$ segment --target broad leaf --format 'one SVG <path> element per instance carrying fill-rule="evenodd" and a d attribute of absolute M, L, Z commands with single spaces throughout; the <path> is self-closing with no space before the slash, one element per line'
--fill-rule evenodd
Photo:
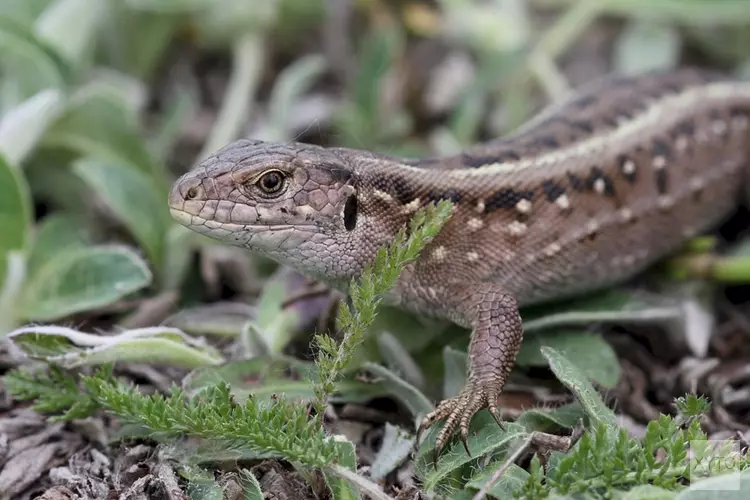
<path fill-rule="evenodd" d="M 108 305 L 150 284 L 152 275 L 146 263 L 132 250 L 125 246 L 105 246 L 87 247 L 64 253 L 49 261 L 30 278 L 24 291 L 22 303 L 22 313 L 25 320 L 40 321 L 56 319 L 75 313 Z"/>
<path fill-rule="evenodd" d="M 619 73 L 631 75 L 643 74 L 653 71 L 672 69 L 677 63 L 680 53 L 681 38 L 675 27 L 667 24 L 637 20 L 630 22 L 615 44 L 615 55 L 614 66 Z"/>
<path fill-rule="evenodd" d="M 73 167 L 74 172 L 84 180 L 96 194 L 114 213 L 124 224 L 146 252 L 154 267 L 159 269 L 163 261 L 164 240 L 170 220 L 166 201 L 161 199 L 148 176 L 132 167 L 120 164 L 100 162 L 90 158 L 85 158 L 76 162 Z"/>
<path fill-rule="evenodd" d="M 514 498 L 514 494 L 519 494 L 529 477 L 529 473 L 524 469 L 515 464 L 511 464 L 488 491 L 488 494 L 500 499 L 509 498 Z M 494 461 L 485 467 L 476 472 L 467 483 L 465 487 L 480 490 L 485 484 L 499 468 L 505 464 L 505 459 L 501 459 Z"/>
<path fill-rule="evenodd" d="M 7 265 L 7 253 L 14 250 L 24 250 L 28 244 L 32 210 L 29 192 L 23 174 L 12 168 L 1 154 L 0 156 L 0 236 L 0 285 L 0 289 L 4 281 Z"/>
<path fill-rule="evenodd" d="M 589 417 L 593 420 L 607 425 L 612 427 L 616 427 L 616 421 L 614 413 L 608 408 L 604 404 L 596 391 L 583 372 L 560 353 L 554 349 L 545 346 L 540 349 L 542 353 L 549 362 L 550 367 L 557 377 L 568 389 L 572 391 L 580 402 Z"/>
<path fill-rule="evenodd" d="M 423 456 L 432 446 L 420 446 L 420 456 L 417 462 L 417 473 L 422 478 L 425 491 L 432 492 L 444 485 L 457 470 L 476 459 L 492 453 L 499 453 L 512 447 L 520 440 L 525 439 L 529 436 L 520 425 L 510 422 L 504 422 L 505 431 L 501 429 L 496 423 L 487 421 L 488 416 L 481 419 L 485 423 L 474 433 L 470 433 L 468 441 L 472 456 L 467 455 L 466 451 L 458 439 L 454 439 L 440 455 L 436 466 Z M 476 415 L 473 420 L 481 421 Z"/>
<path fill-rule="evenodd" d="M 67 368 L 71 368 L 86 365 L 97 365 L 118 362 L 163 363 L 189 368 L 219 364 L 224 360 L 214 348 L 196 341 L 179 330 L 173 328 L 157 327 L 125 331 L 116 335 L 94 335 L 59 326 L 30 326 L 13 331 L 8 338 L 30 357 Z"/>
<path fill-rule="evenodd" d="M 397 468 L 412 452 L 415 438 L 405 433 L 403 429 L 386 422 L 381 446 L 371 465 L 370 476 L 374 481 L 380 481 Z"/>
<path fill-rule="evenodd" d="M 361 497 L 358 491 L 352 483 L 328 470 L 324 470 L 324 475 L 327 483 L 330 489 L 333 500 L 360 500 Z M 354 444 L 342 436 L 334 436 L 331 438 L 336 440 L 336 445 L 339 451 L 340 461 L 338 465 L 353 472 L 356 472 L 356 463 L 357 463 Z"/>
<path fill-rule="evenodd" d="M 38 272 L 48 262 L 68 251 L 82 248 L 91 243 L 92 239 L 89 230 L 84 221 L 66 213 L 62 212 L 46 216 L 37 224 L 36 233 L 29 257 L 28 264 L 28 273 L 32 276 Z"/>
<path fill-rule="evenodd" d="M 26 157 L 34 148 L 52 122 L 58 118 L 63 109 L 63 96 L 61 92 L 55 89 L 47 89 L 38 93 L 21 103 L 4 115 L 0 121 L 0 151 L 14 167 L 19 168 Z"/>
<path fill-rule="evenodd" d="M 93 81 L 77 90 L 70 100 L 69 107 L 62 117 L 50 128 L 43 141 L 45 145 L 69 149 L 83 156 L 91 157 L 103 162 L 128 165 L 140 170 L 153 179 L 154 188 L 165 196 L 168 191 L 167 182 L 162 173 L 162 167 L 155 163 L 142 138 L 138 126 L 134 121 L 133 103 L 124 96 L 118 94 L 117 90 L 108 86 L 102 82 Z"/>
<path fill-rule="evenodd" d="M 407 408 L 414 417 L 427 414 L 435 408 L 430 401 L 423 393 L 394 373 L 382 366 L 374 363 L 363 363 L 363 369 L 382 379 L 382 383 L 388 388 L 389 392 Z"/>
<path fill-rule="evenodd" d="M 620 374 L 620 368 L 618 358 L 609 343 L 604 340 L 600 334 L 578 331 L 559 331 L 552 333 L 541 333 L 526 336 L 523 343 L 517 359 L 517 364 L 521 366 L 546 366 L 548 362 L 539 349 L 543 346 L 548 346 L 558 351 L 581 370 L 587 377 L 603 387 L 612 388 L 617 384 Z"/>
<path fill-rule="evenodd" d="M 0 15 L 0 63 L 6 70 L 4 77 L 12 76 L 17 88 L 21 91 L 20 99 L 24 99 L 45 89 L 64 89 L 72 78 L 70 69 L 54 50 L 37 38 L 29 28 L 6 16 Z"/>
<path fill-rule="evenodd" d="M 99 25 L 103 15 L 107 13 L 107 3 L 100 0 L 54 0 L 37 19 L 35 25 L 35 32 L 38 38 L 45 41 L 50 46 L 74 68 L 80 68 L 85 60 L 93 51 L 95 39 L 98 33 Z M 76 29 L 70 29 L 73 24 Z"/>

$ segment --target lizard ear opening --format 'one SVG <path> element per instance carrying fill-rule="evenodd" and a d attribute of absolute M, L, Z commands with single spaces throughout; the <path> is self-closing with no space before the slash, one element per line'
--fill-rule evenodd
<path fill-rule="evenodd" d="M 358 202 L 356 194 L 350 195 L 345 203 L 343 215 L 344 219 L 344 225 L 347 231 L 351 231 L 355 229 L 357 221 L 358 207 Z"/>

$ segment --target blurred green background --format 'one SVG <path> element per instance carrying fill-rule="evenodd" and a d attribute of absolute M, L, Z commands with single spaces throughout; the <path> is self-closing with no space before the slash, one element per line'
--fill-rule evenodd
<path fill-rule="evenodd" d="M 201 282 L 197 251 L 237 256 L 176 225 L 167 214 L 166 193 L 171 182 L 206 155 L 238 137 L 302 141 L 349 146 L 411 156 L 452 153 L 477 140 L 506 134 L 548 103 L 564 96 L 571 88 L 611 71 L 631 74 L 688 64 L 714 67 L 739 76 L 750 74 L 750 4 L 745 0 L 443 0 L 439 1 L 325 0 L 1 0 L 0 5 L 0 292 L 0 330 L 5 332 L 28 322 L 105 319 L 105 324 L 145 298 L 171 293 L 179 302 L 210 300 L 223 293 Z"/>

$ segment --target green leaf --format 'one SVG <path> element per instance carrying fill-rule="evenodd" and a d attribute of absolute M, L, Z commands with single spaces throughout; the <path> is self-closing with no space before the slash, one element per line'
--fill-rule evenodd
<path fill-rule="evenodd" d="M 147 175 L 126 165 L 101 162 L 90 158 L 85 158 L 74 162 L 73 171 L 80 176 L 124 224 L 146 252 L 154 267 L 159 270 L 163 262 L 164 240 L 170 219 L 166 202 L 160 199 L 159 192 L 154 188 Z"/>
<path fill-rule="evenodd" d="M 617 71 L 622 74 L 635 75 L 642 74 L 653 71 L 671 69 L 676 66 L 680 53 L 681 38 L 675 27 L 667 24 L 658 24 L 637 19 L 628 24 L 615 44 L 614 65 Z"/>
<path fill-rule="evenodd" d="M 454 349 L 447 345 L 443 350 L 444 373 L 443 394 L 443 398 L 449 398 L 457 395 L 466 384 L 467 380 L 467 355 L 465 351 L 461 351 Z"/>
<path fill-rule="evenodd" d="M 620 374 L 620 365 L 616 354 L 610 345 L 600 334 L 578 331 L 556 331 L 558 332 L 541 333 L 527 336 L 524 340 L 516 362 L 519 366 L 545 366 L 549 363 L 540 350 L 542 346 L 548 346 L 558 351 L 581 370 L 589 379 L 606 388 L 613 388 L 617 384 Z"/>
<path fill-rule="evenodd" d="M 280 73 L 272 90 L 269 102 L 269 120 L 268 129 L 258 136 L 267 141 L 283 141 L 289 139 L 289 129 L 290 115 L 293 111 L 295 105 L 299 99 L 314 83 L 314 79 L 320 76 L 326 69 L 326 60 L 319 55 L 308 55 L 297 59 Z"/>
<path fill-rule="evenodd" d="M 162 268 L 161 285 L 163 290 L 174 290 L 180 288 L 191 270 L 193 253 L 198 246 L 196 240 L 196 236 L 202 236 L 179 224 L 172 223 L 168 227 L 166 237 L 164 243 L 164 260 Z"/>
<path fill-rule="evenodd" d="M 426 463 L 425 454 L 430 447 L 420 446 L 420 456 L 417 462 L 417 474 L 423 478 L 423 487 L 428 493 L 433 492 L 446 482 L 458 470 L 465 465 L 481 457 L 510 449 L 519 440 L 526 439 L 528 435 L 521 425 L 511 422 L 504 422 L 505 431 L 501 429 L 494 421 L 488 422 L 486 417 L 482 419 L 485 425 L 479 426 L 480 419 L 476 415 L 471 427 L 479 427 L 479 431 L 471 432 L 468 441 L 472 456 L 468 456 L 462 444 L 456 440 L 452 441 L 452 445 L 446 445 L 447 451 L 442 451 L 436 466 Z"/>
<path fill-rule="evenodd" d="M 245 324 L 253 318 L 256 310 L 253 306 L 242 303 L 232 302 L 215 302 L 217 303 L 204 304 L 180 311 L 166 319 L 164 323 L 178 328 L 193 335 L 207 335 L 229 337 L 239 337 Z"/>
<path fill-rule="evenodd" d="M 83 64 L 84 60 L 91 55 L 95 46 L 95 38 L 98 32 L 100 22 L 108 7 L 107 3 L 100 0 L 56 0 L 48 6 L 36 21 L 35 30 L 37 36 L 53 47 L 73 68 L 80 68 Z M 77 29 L 70 29 L 73 24 Z"/>
<path fill-rule="evenodd" d="M 264 496 L 258 481 L 252 473 L 246 469 L 241 469 L 239 472 L 239 477 L 244 490 L 244 500 L 264 500 Z"/>
<path fill-rule="evenodd" d="M 43 145 L 69 149 L 83 156 L 94 158 L 102 162 L 128 165 L 134 167 L 153 178 L 154 188 L 164 197 L 170 188 L 161 166 L 155 163 L 140 134 L 139 125 L 132 119 L 136 114 L 132 109 L 132 103 L 116 89 L 101 81 L 93 81 L 77 90 L 70 100 L 68 108 L 61 118 L 52 126 L 44 138 Z"/>
<path fill-rule="evenodd" d="M 0 121 L 0 153 L 4 154 L 10 164 L 20 167 L 25 159 L 43 136 L 50 124 L 59 117 L 63 109 L 63 96 L 61 92 L 55 89 L 46 89 L 34 95 L 7 112 Z"/>
<path fill-rule="evenodd" d="M 19 99 L 24 99 L 46 89 L 65 89 L 72 78 L 72 74 L 69 68 L 53 49 L 40 40 L 25 26 L 6 16 L 0 15 L 0 62 L 7 72 L 3 75 L 7 78 L 12 75 L 13 80 L 20 92 Z"/>
<path fill-rule="evenodd" d="M 162 68 L 165 54 L 173 47 L 173 41 L 178 31 L 185 28 L 185 19 L 181 16 L 159 15 L 130 8 L 126 2 L 109 2 L 110 14 L 103 23 L 104 43 L 100 43 L 98 48 L 105 60 L 122 72 L 144 81 L 154 81 L 155 72 Z M 129 43 L 120 43 L 125 39 Z"/>
<path fill-rule="evenodd" d="M 46 216 L 37 224 L 36 233 L 29 257 L 28 264 L 28 274 L 33 277 L 48 262 L 68 251 L 82 248 L 91 243 L 92 239 L 89 230 L 84 221 L 76 217 L 61 212 Z"/>
<path fill-rule="evenodd" d="M 6 162 L 4 157 L 0 154 L 0 236 L 0 294 L 0 336 L 15 326 L 18 319 L 18 295 L 23 286 L 26 273 L 26 253 L 29 242 L 29 235 L 31 226 L 32 210 L 31 201 L 29 191 L 22 173 L 14 169 Z"/>
<path fill-rule="evenodd" d="M 523 412 L 514 422 L 524 426 L 527 431 L 552 432 L 559 429 L 568 429 L 574 427 L 586 416 L 581 406 L 577 401 L 563 406 L 549 410 L 539 409 L 530 409 Z"/>
<path fill-rule="evenodd" d="M 113 335 L 94 335 L 59 326 L 30 326 L 16 330 L 7 337 L 30 357 L 67 368 L 72 368 L 85 365 L 99 365 L 117 362 L 162 363 L 188 368 L 220 364 L 223 360 L 216 350 L 191 338 L 179 330 L 172 328 L 158 327 L 129 330 Z"/>
<path fill-rule="evenodd" d="M 381 358 L 391 371 L 397 373 L 408 383 L 419 389 L 425 388 L 425 378 L 420 368 L 414 359 L 408 352 L 394 335 L 387 331 L 378 334 L 376 339 Z"/>
<path fill-rule="evenodd" d="M 549 362 L 550 367 L 557 377 L 566 387 L 572 391 L 580 402 L 589 417 L 593 420 L 607 425 L 612 427 L 616 427 L 616 419 L 614 413 L 608 408 L 604 404 L 596 391 L 582 371 L 556 350 L 549 347 L 543 346 L 541 352 Z"/>
<path fill-rule="evenodd" d="M 199 98 L 194 90 L 178 86 L 171 91 L 172 95 L 168 96 L 164 110 L 158 118 L 158 125 L 156 125 L 156 131 L 150 140 L 151 148 L 155 156 L 165 162 L 170 156 L 174 147 L 181 138 L 185 126 L 188 121 L 196 118 Z"/>
<path fill-rule="evenodd" d="M 695 482 L 677 496 L 674 500 L 742 500 L 747 499 L 750 491 L 750 470 L 745 470 L 741 471 L 737 471 L 710 477 Z"/>
<path fill-rule="evenodd" d="M 525 470 L 515 464 L 511 464 L 506 470 L 488 491 L 488 494 L 501 499 L 510 498 L 514 498 L 516 494 L 520 493 L 522 489 L 529 477 L 529 473 Z M 466 484 L 466 488 L 471 488 L 479 490 L 506 461 L 503 459 L 494 461 L 485 467 L 476 472 Z"/>
<path fill-rule="evenodd" d="M 136 10 L 142 10 L 151 13 L 158 13 L 176 15 L 176 14 L 197 13 L 212 8 L 217 8 L 223 4 L 223 0 L 124 0 L 124 4 L 130 8 Z"/>
<path fill-rule="evenodd" d="M 8 264 L 7 256 L 10 251 L 26 249 L 29 243 L 29 236 L 33 209 L 31 203 L 29 191 L 22 173 L 12 168 L 2 155 L 0 155 L 0 236 L 0 287 L 4 281 Z"/>
<path fill-rule="evenodd" d="M 67 315 L 108 305 L 150 284 L 152 275 L 147 265 L 132 249 L 121 246 L 104 246 L 88 247 L 64 253 L 51 260 L 30 277 L 23 294 L 22 305 L 22 314 L 25 319 L 33 321 L 45 321 L 63 317 Z"/>
<path fill-rule="evenodd" d="M 363 368 L 378 377 L 383 379 L 383 383 L 388 389 L 390 394 L 402 402 L 410 412 L 412 416 L 424 415 L 432 411 L 434 407 L 430 401 L 422 392 L 395 374 L 384 367 L 373 363 L 363 363 Z"/>
<path fill-rule="evenodd" d="M 676 498 L 677 493 L 652 485 L 639 485 L 631 489 L 626 493 L 618 498 L 620 500 L 672 500 Z"/>
<path fill-rule="evenodd" d="M 381 481 L 389 474 L 395 470 L 412 452 L 415 438 L 405 433 L 402 429 L 387 422 L 386 421 L 381 447 L 374 459 L 371 465 L 370 472 L 370 478 L 376 481 Z"/>
<path fill-rule="evenodd" d="M 280 282 L 268 282 L 265 286 L 257 304 L 257 314 L 253 325 L 258 335 L 258 340 L 264 352 L 275 355 L 280 354 L 292 339 L 297 322 L 298 312 L 292 309 L 284 309 L 283 305 L 286 299 L 284 284 Z"/>
<path fill-rule="evenodd" d="M 187 494 L 191 500 L 222 500 L 224 497 L 222 489 L 218 482 L 212 479 L 210 480 L 203 479 L 196 481 L 192 481 L 187 484 L 186 491 Z"/>
<path fill-rule="evenodd" d="M 333 500 L 358 500 L 361 498 L 358 491 L 354 485 L 345 479 L 328 470 L 324 470 L 324 475 L 327 483 L 330 489 Z M 357 463 L 354 444 L 349 441 L 343 436 L 335 436 L 336 446 L 340 460 L 339 465 L 356 473 L 356 463 Z"/>

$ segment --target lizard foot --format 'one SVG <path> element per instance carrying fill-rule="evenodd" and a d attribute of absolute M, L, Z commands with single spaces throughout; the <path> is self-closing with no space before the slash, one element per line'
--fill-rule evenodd
<path fill-rule="evenodd" d="M 472 456 L 468 444 L 468 432 L 471 419 L 480 410 L 487 408 L 499 426 L 504 430 L 497 405 L 497 397 L 500 392 L 499 384 L 485 384 L 477 380 L 470 380 L 460 393 L 452 398 L 443 400 L 434 411 L 425 416 L 417 432 L 417 443 L 422 432 L 433 425 L 439 420 L 446 419 L 445 425 L 438 434 L 435 445 L 435 464 L 440 451 L 453 433 L 458 428 L 460 432 L 460 438 L 468 455 Z"/>

